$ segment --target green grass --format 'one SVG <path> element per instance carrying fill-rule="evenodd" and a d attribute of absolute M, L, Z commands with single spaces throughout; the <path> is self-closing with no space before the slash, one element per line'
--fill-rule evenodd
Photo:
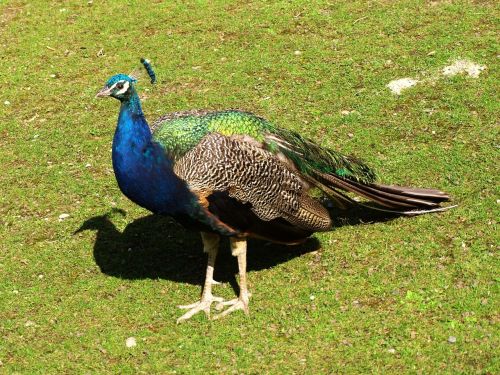
<path fill-rule="evenodd" d="M 212 2 L 108 1 L 13 1 L 0 1 L 0 42 L 2 46 L 0 81 L 0 373 L 246 373 L 498 373 L 499 320 L 498 257 L 498 7 L 494 1 L 462 1 Z M 450 192 L 459 207 L 446 213 L 360 225 L 341 225 L 299 249 L 250 244 L 249 282 L 253 295 L 248 319 L 240 312 L 213 323 L 200 314 L 185 324 L 174 324 L 181 312 L 175 305 L 193 302 L 199 295 L 205 265 L 198 236 L 167 220 L 156 218 L 121 196 L 111 169 L 110 150 L 119 104 L 111 100 L 98 101 L 94 96 L 111 74 L 131 72 L 142 55 L 152 59 L 160 82 L 152 88 L 145 79 L 138 85 L 149 120 L 166 112 L 191 108 L 244 108 L 344 152 L 356 154 L 375 167 L 384 182 L 434 187 Z M 414 87 L 395 98 L 384 85 L 396 78 L 432 75 L 457 58 L 467 58 L 488 67 L 476 80 L 461 75 Z M 215 278 L 225 283 L 214 292 L 231 298 L 236 264 L 226 250 L 217 263 Z M 137 339 L 137 347 L 126 348 L 125 341 L 130 335 Z M 61 213 L 71 214 L 65 221 L 57 220 Z M 345 117 L 341 110 L 357 111 Z"/>

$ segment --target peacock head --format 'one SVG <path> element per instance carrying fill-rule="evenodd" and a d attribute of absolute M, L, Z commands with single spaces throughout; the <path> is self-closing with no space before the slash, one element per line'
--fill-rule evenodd
<path fill-rule="evenodd" d="M 113 76 L 108 80 L 103 88 L 97 93 L 96 97 L 112 97 L 117 99 L 121 101 L 125 101 L 131 97 L 135 91 L 134 84 L 136 81 L 136 79 L 124 74 L 118 74 Z"/>
<path fill-rule="evenodd" d="M 136 70 L 129 75 L 123 74 L 118 74 L 113 76 L 108 80 L 103 88 L 97 93 L 96 97 L 113 97 L 121 101 L 125 101 L 132 97 L 135 92 L 134 84 L 138 81 L 136 77 L 140 74 L 140 71 Z M 141 58 L 141 63 L 150 77 L 152 84 L 156 82 L 156 75 L 151 65 L 150 61 L 144 58 Z"/>

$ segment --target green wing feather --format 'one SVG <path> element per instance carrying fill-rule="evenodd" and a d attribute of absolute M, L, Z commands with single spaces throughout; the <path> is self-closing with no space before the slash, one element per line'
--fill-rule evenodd
<path fill-rule="evenodd" d="M 267 149 L 274 153 L 280 152 L 293 161 L 299 170 L 306 175 L 314 176 L 318 173 L 332 174 L 342 178 L 364 183 L 369 183 L 375 181 L 375 173 L 363 162 L 351 156 L 345 156 L 335 151 L 320 146 L 295 132 L 279 128 L 262 118 L 250 113 L 237 110 L 229 110 L 225 111 L 189 111 L 172 113 L 157 120 L 153 126 L 153 139 L 163 145 L 167 151 L 176 159 L 180 158 L 187 152 L 198 144 L 206 134 L 215 132 L 228 136 L 248 136 L 263 144 Z"/>
<path fill-rule="evenodd" d="M 321 146 L 295 132 L 280 128 L 274 128 L 272 132 L 266 138 L 271 147 L 279 150 L 294 162 L 301 172 L 314 177 L 318 172 L 326 174 L 332 174 L 342 178 L 364 183 L 371 183 L 377 178 L 373 170 L 360 160 L 352 156 L 347 156 L 335 151 Z"/>

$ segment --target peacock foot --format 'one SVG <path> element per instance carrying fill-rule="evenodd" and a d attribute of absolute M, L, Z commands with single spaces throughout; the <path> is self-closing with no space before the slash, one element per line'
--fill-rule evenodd
<path fill-rule="evenodd" d="M 192 304 L 186 305 L 181 305 L 177 307 L 184 309 L 190 309 L 186 313 L 177 319 L 177 324 L 189 319 L 194 315 L 200 311 L 204 311 L 208 318 L 210 319 L 210 310 L 211 304 L 215 302 L 219 304 L 224 303 L 224 299 L 221 297 L 212 296 L 211 294 L 206 296 L 202 296 L 201 300 Z"/>
<path fill-rule="evenodd" d="M 219 319 L 237 310 L 243 310 L 246 315 L 250 314 L 249 313 L 248 304 L 249 306 L 249 298 L 251 297 L 251 293 L 245 292 L 240 294 L 238 298 L 227 301 L 222 301 L 217 304 L 216 307 L 217 310 L 222 310 L 226 306 L 231 306 L 219 314 L 217 314 L 211 319 L 215 320 Z"/>

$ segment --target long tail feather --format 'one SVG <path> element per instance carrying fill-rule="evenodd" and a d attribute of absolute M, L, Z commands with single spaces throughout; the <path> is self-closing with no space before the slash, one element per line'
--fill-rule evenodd
<path fill-rule="evenodd" d="M 438 190 L 432 189 L 427 189 L 407 187 L 393 186 L 377 184 L 371 184 L 379 190 L 413 197 L 420 197 L 433 200 L 437 202 L 448 201 L 450 198 L 448 194 L 444 192 Z"/>
<path fill-rule="evenodd" d="M 450 199 L 447 194 L 439 190 L 382 185 L 371 183 L 366 184 L 341 178 L 334 175 L 322 173 L 317 173 L 317 181 L 328 188 L 324 192 L 328 194 L 336 189 L 340 189 L 351 192 L 364 197 L 382 206 L 384 208 L 369 207 L 375 209 L 391 212 L 416 215 L 417 214 L 441 211 L 447 209 L 440 206 L 440 203 Z"/>
<path fill-rule="evenodd" d="M 459 205 L 452 205 L 444 207 L 439 207 L 431 209 L 424 209 L 418 210 L 420 209 L 406 210 L 393 210 L 381 208 L 379 207 L 371 206 L 361 203 L 358 202 L 357 204 L 364 207 L 374 210 L 384 212 L 398 214 L 398 215 L 413 216 L 424 214 L 431 213 L 446 211 L 453 208 L 457 207 Z"/>
<path fill-rule="evenodd" d="M 330 185 L 321 183 L 318 179 L 315 179 L 310 176 L 304 176 L 308 182 L 322 190 L 329 198 L 335 202 L 338 207 L 342 209 L 345 209 L 357 203 L 355 201 L 343 193 L 334 188 Z"/>

